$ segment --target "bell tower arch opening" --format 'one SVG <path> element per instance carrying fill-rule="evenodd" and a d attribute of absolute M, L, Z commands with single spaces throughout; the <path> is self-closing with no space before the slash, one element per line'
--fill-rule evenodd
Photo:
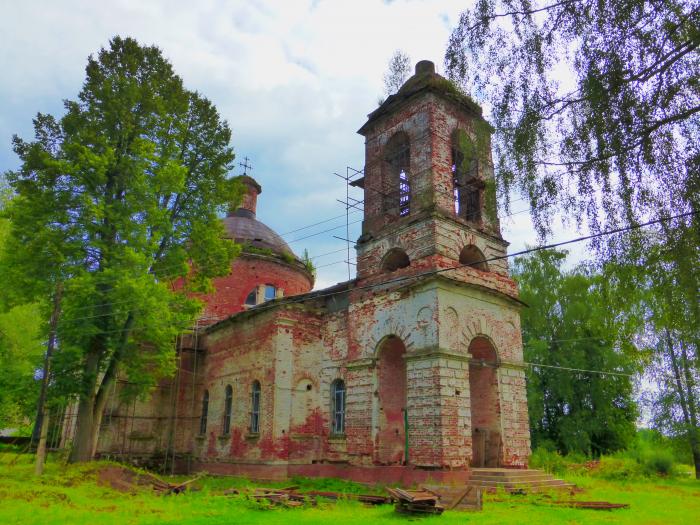
<path fill-rule="evenodd" d="M 401 131 L 394 134 L 388 141 L 384 149 L 383 159 L 384 191 L 384 210 L 391 215 L 403 217 L 410 213 L 411 205 L 410 155 L 410 142 L 407 133 Z"/>
<path fill-rule="evenodd" d="M 451 135 L 451 147 L 454 201 L 455 215 L 471 222 L 480 222 L 482 218 L 483 197 L 484 183 L 479 176 L 479 162 L 476 147 L 473 141 L 463 129 L 456 129 Z"/>
<path fill-rule="evenodd" d="M 391 248 L 381 260 L 381 269 L 388 272 L 392 272 L 399 269 L 408 267 L 410 264 L 410 258 L 404 250 L 400 248 Z"/>
<path fill-rule="evenodd" d="M 406 447 L 406 425 L 407 391 L 405 354 L 407 349 L 401 339 L 395 336 L 389 336 L 382 341 L 378 348 L 377 375 L 378 418 L 378 431 L 376 436 L 375 453 L 375 462 L 382 465 L 401 465 L 406 463 L 407 454 Z"/>
<path fill-rule="evenodd" d="M 501 413 L 498 383 L 498 358 L 495 348 L 487 338 L 480 336 L 470 342 L 469 352 L 471 356 L 469 368 L 469 378 L 471 410 L 472 448 L 471 466 L 479 468 L 484 467 L 500 467 L 501 443 Z"/>
<path fill-rule="evenodd" d="M 484 255 L 478 247 L 474 245 L 467 245 L 460 251 L 459 260 L 460 264 L 465 265 L 483 271 L 490 271 Z"/>

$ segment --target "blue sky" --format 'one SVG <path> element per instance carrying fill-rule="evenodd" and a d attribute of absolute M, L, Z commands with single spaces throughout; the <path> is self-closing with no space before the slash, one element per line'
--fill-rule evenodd
<path fill-rule="evenodd" d="M 344 216 L 294 233 L 299 228 L 343 214 L 344 183 L 333 172 L 344 174 L 347 166 L 362 169 L 364 149 L 363 138 L 356 133 L 383 93 L 382 75 L 394 50 L 403 49 L 415 61 L 429 58 L 441 70 L 447 39 L 462 10 L 470 4 L 470 0 L 393 1 L 367 0 L 339 1 L 179 1 L 131 0 L 89 1 L 63 0 L 59 1 L 7 2 L 0 8 L 0 172 L 17 167 L 18 162 L 9 144 L 13 133 L 31 139 L 31 118 L 38 112 L 62 115 L 62 99 L 75 98 L 83 81 L 86 58 L 118 34 L 160 47 L 188 88 L 198 90 L 214 102 L 233 130 L 233 145 L 240 162 L 247 155 L 253 166 L 252 174 L 264 188 L 258 206 L 258 218 L 283 235 L 298 255 L 307 249 L 312 257 L 343 249 L 345 244 L 332 235 L 345 237 Z M 502 219 L 503 234 L 514 252 L 536 241 L 527 212 Z M 332 253 L 313 260 L 318 268 L 317 287 L 324 287 L 349 277 L 343 253 Z M 557 227 L 555 239 L 571 238 L 576 232 Z M 527 208 L 522 200 L 511 205 L 515 213 Z M 357 239 L 360 225 L 351 225 L 350 239 Z M 306 236 L 338 226 L 335 230 L 310 237 Z M 360 213 L 354 213 L 349 221 L 359 221 Z"/>

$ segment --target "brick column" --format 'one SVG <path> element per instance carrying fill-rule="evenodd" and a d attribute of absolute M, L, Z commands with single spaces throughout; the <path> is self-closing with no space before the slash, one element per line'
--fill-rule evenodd
<path fill-rule="evenodd" d="M 527 405 L 525 372 L 521 365 L 503 363 L 498 370 L 503 445 L 502 460 L 504 466 L 511 466 L 526 467 L 528 458 L 530 454 L 530 439 L 528 413 Z"/>
<path fill-rule="evenodd" d="M 467 465 L 470 442 L 469 426 L 469 391 L 468 364 L 466 357 L 452 353 L 446 350 L 439 349 L 415 352 L 407 357 L 407 389 L 409 424 L 409 455 L 410 463 L 417 466 L 458 468 Z"/>
<path fill-rule="evenodd" d="M 372 426 L 374 379 L 374 369 L 375 363 L 374 359 L 360 359 L 347 364 L 346 387 L 346 411 L 345 418 L 347 451 L 351 463 L 357 465 L 371 465 L 373 456 L 373 437 Z"/>

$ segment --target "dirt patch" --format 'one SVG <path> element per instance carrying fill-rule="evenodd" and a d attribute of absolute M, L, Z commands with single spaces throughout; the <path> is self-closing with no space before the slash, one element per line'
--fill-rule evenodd
<path fill-rule="evenodd" d="M 137 472 L 128 468 L 114 465 L 100 468 L 97 472 L 97 484 L 104 486 L 109 486 L 114 489 L 119 491 L 132 493 L 145 488 L 149 488 L 153 490 L 161 490 L 168 484 L 155 476 L 147 473 Z"/>

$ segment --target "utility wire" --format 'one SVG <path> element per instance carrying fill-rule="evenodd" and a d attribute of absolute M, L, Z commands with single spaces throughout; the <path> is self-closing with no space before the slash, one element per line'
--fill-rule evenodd
<path fill-rule="evenodd" d="M 524 255 L 558 247 L 634 230 L 678 219 L 697 215 L 700 211 L 691 211 L 671 216 L 663 217 L 635 225 L 612 229 L 563 241 L 543 245 L 508 254 L 486 258 L 468 263 L 461 263 L 452 267 L 425 271 L 417 274 L 405 276 L 343 290 L 326 292 L 310 292 L 314 296 L 310 299 L 323 298 L 346 293 L 350 291 L 360 291 L 418 279 L 429 276 L 436 275 L 482 264 Z M 277 306 L 281 304 L 292 304 L 305 301 L 310 298 L 302 296 L 292 296 L 270 301 L 252 307 L 249 311 L 263 311 Z M 109 332 L 96 332 L 100 334 Z M 79 320 L 83 318 L 70 319 Z M 88 316 L 92 318 L 98 316 Z"/>

